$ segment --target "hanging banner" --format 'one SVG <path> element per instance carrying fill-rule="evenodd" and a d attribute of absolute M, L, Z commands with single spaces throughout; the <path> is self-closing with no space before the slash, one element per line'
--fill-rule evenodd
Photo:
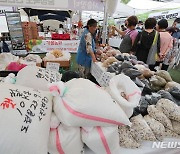
<path fill-rule="evenodd" d="M 167 20 L 170 19 L 175 19 L 179 17 L 180 17 L 180 9 L 177 9 L 168 11 L 153 13 L 149 14 L 149 17 L 152 17 L 156 19 L 156 20 L 167 19 Z"/>
<path fill-rule="evenodd" d="M 72 10 L 88 11 L 102 11 L 104 10 L 104 6 L 102 0 L 69 0 L 69 8 Z"/>
<path fill-rule="evenodd" d="M 81 10 L 92 11 L 103 11 L 103 9 L 104 9 L 102 0 L 0 0 L 0 6 L 11 6 L 22 7 L 39 8 L 59 9 L 69 10 L 68 9 L 74 10 L 78 10 L 83 11 Z"/>
<path fill-rule="evenodd" d="M 30 40 L 28 46 L 29 49 L 35 52 L 49 52 L 55 49 L 58 49 L 62 51 L 66 51 L 72 53 L 76 53 L 78 49 L 79 43 L 81 41 L 77 40 Z"/>
<path fill-rule="evenodd" d="M 7 6 L 25 7 L 40 8 L 58 9 L 67 9 L 68 7 L 68 0 L 0 0 L 0 5 Z"/>

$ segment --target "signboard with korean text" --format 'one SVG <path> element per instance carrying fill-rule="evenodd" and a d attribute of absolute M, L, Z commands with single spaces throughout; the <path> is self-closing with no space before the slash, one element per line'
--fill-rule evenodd
<path fill-rule="evenodd" d="M 167 19 L 175 19 L 179 17 L 180 17 L 180 9 L 174 9 L 176 10 L 172 10 L 161 12 L 153 13 L 149 15 L 149 17 L 153 17 L 157 20 L 165 19 L 169 20 Z"/>
<path fill-rule="evenodd" d="M 22 7 L 39 8 L 59 9 L 63 9 L 66 10 L 70 9 L 73 10 L 78 10 L 95 11 L 103 11 L 104 7 L 103 6 L 103 2 L 100 0 L 0 0 L 0 6 L 11 6 Z"/>
<path fill-rule="evenodd" d="M 64 9 L 68 8 L 68 0 L 0 0 L 0 5 L 9 6 L 25 7 L 39 8 L 43 8 L 58 9 L 62 9 L 60 8 Z"/>
<path fill-rule="evenodd" d="M 58 49 L 62 51 L 66 51 L 72 53 L 76 53 L 78 49 L 79 43 L 81 41 L 77 40 L 31 40 L 28 45 L 28 48 L 34 52 L 49 52 L 55 49 Z"/>
<path fill-rule="evenodd" d="M 46 69 L 57 72 L 59 72 L 60 64 L 58 63 L 47 62 Z"/>
<path fill-rule="evenodd" d="M 102 0 L 69 0 L 69 8 L 73 10 L 77 10 L 92 11 L 103 11 L 104 9 L 103 3 Z"/>

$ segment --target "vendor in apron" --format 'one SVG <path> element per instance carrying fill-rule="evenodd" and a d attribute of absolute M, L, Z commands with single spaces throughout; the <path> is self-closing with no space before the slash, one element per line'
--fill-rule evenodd
<path fill-rule="evenodd" d="M 97 21 L 93 19 L 90 19 L 87 23 L 87 29 L 86 27 L 81 37 L 80 42 L 78 49 L 76 60 L 78 65 L 78 70 L 80 74 L 80 77 L 87 78 L 91 77 L 90 76 L 91 61 L 96 62 L 95 51 L 95 45 L 96 47 L 95 41 L 93 36 L 96 32 L 97 26 Z"/>
<path fill-rule="evenodd" d="M 136 16 L 131 16 L 126 20 L 126 24 L 124 25 L 126 25 L 128 29 L 124 31 L 122 31 L 118 29 L 114 26 L 111 28 L 113 28 L 121 35 L 122 35 L 123 40 L 122 41 L 120 45 L 120 52 L 125 53 L 131 53 L 131 50 L 135 40 L 138 33 L 137 29 L 136 31 L 136 26 L 138 22 L 138 20 Z"/>

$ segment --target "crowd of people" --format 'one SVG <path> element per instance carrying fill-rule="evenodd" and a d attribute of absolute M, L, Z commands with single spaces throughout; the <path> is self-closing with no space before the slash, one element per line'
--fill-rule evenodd
<path fill-rule="evenodd" d="M 180 18 L 175 19 L 174 23 L 170 28 L 166 19 L 162 19 L 157 22 L 155 18 L 148 18 L 145 22 L 143 28 L 143 23 L 140 21 L 139 23 L 136 16 L 130 16 L 126 21 L 125 26 L 126 24 L 127 30 L 120 30 L 115 27 L 116 26 L 113 27 L 119 34 L 123 36 L 123 38 L 122 42 L 120 46 L 120 51 L 122 52 L 134 54 L 137 56 L 138 60 L 142 61 L 149 65 L 149 68 L 154 71 L 155 71 L 157 67 L 158 69 L 167 70 L 169 66 L 169 65 L 175 58 L 175 57 L 178 53 L 178 41 L 180 38 Z"/>
<path fill-rule="evenodd" d="M 157 69 L 168 70 L 169 65 L 173 62 L 175 58 L 179 51 L 178 48 L 178 42 L 180 38 L 180 18 L 175 19 L 173 24 L 170 28 L 166 19 L 162 19 L 158 21 L 154 18 L 149 18 L 143 23 L 142 21 L 138 21 L 138 18 L 135 16 L 130 16 L 125 22 L 125 26 L 121 26 L 121 30 L 113 26 L 111 27 L 113 31 L 117 31 L 122 37 L 122 41 L 119 48 L 120 52 L 132 54 L 136 55 L 137 59 L 147 64 L 151 70 L 156 71 Z M 97 21 L 91 18 L 87 23 L 87 25 L 84 31 L 80 40 L 80 43 L 77 55 L 77 59 L 78 67 L 81 77 L 88 78 L 90 73 L 91 61 L 96 62 L 95 53 L 96 55 L 96 43 L 97 39 L 96 35 L 98 35 Z"/>

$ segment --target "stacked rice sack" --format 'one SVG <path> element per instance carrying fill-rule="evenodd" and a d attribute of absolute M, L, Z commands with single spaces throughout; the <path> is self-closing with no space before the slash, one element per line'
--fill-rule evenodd
<path fill-rule="evenodd" d="M 49 83 L 61 81 L 61 79 L 62 75 L 60 73 L 45 69 L 40 67 L 34 66 L 28 66 L 18 72 L 16 79 L 16 84 L 29 87 L 36 89 L 45 90 L 43 91 L 48 91 L 48 85 Z"/>
<path fill-rule="evenodd" d="M 65 83 L 61 82 L 50 84 L 49 89 L 55 97 L 54 98 L 54 102 L 53 109 L 55 114 L 63 127 L 68 128 L 81 130 L 82 142 L 86 144 L 90 149 L 96 153 L 103 154 L 108 153 L 117 154 L 119 149 L 119 145 L 118 128 L 119 125 L 126 125 L 130 126 L 131 124 L 126 114 L 123 110 L 111 97 L 107 92 L 90 81 L 85 79 L 73 79 Z M 55 144 L 51 146 L 51 152 L 52 151 L 57 151 L 57 146 Z M 63 143 L 61 143 L 62 150 L 66 148 L 63 147 Z M 78 148 L 80 149 L 76 151 L 81 151 L 83 148 Z M 77 147 L 82 147 L 81 145 Z M 50 143 L 53 143 L 51 140 Z M 68 154 L 71 154 L 70 151 Z M 54 150 L 52 148 L 54 146 Z M 74 154 L 73 150 L 72 154 Z M 54 138 L 55 141 L 55 135 Z"/>
<path fill-rule="evenodd" d="M 48 143 L 50 124 L 50 119 L 52 111 L 52 102 L 53 98 L 51 94 L 48 92 L 33 89 L 13 84 L 4 83 L 0 83 L 0 125 L 1 123 L 0 132 L 0 153 L 5 154 L 44 154 L 48 152 L 48 146 L 47 148 Z"/>

